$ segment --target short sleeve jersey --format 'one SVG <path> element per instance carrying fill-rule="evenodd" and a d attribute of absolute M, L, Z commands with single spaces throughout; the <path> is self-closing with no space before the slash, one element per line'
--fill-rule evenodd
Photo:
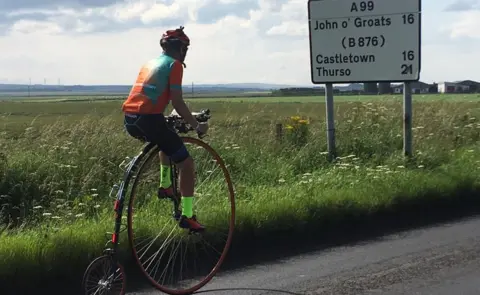
<path fill-rule="evenodd" d="M 181 90 L 182 86 L 183 72 L 183 66 L 179 61 L 162 53 L 159 57 L 149 61 L 141 68 L 136 81 L 132 88 L 128 97 L 122 106 L 122 112 L 134 114 L 162 114 L 170 101 L 171 89 L 177 89 Z"/>

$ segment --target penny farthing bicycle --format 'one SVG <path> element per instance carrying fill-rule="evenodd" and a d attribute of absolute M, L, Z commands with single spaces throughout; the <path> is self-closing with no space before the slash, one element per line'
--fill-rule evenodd
<path fill-rule="evenodd" d="M 147 143 L 141 152 L 126 164 L 123 180 L 112 188 L 110 196 L 115 195 L 114 209 L 115 215 L 114 233 L 107 233 L 108 239 L 103 255 L 93 260 L 85 272 L 83 280 L 83 288 L 86 295 L 100 294 L 117 295 L 125 294 L 126 281 L 124 270 L 117 255 L 120 237 L 120 233 L 126 230 L 134 261 L 151 284 L 158 290 L 173 295 L 190 294 L 201 288 L 211 280 L 218 271 L 226 256 L 231 243 L 235 220 L 235 210 L 234 191 L 229 173 L 223 160 L 212 147 L 200 139 L 186 136 L 181 136 L 195 163 L 195 194 L 194 211 L 206 229 L 200 233 L 179 228 L 178 219 L 181 213 L 178 171 L 171 161 L 171 176 L 175 197 L 165 198 L 158 195 L 159 173 L 159 149 L 155 144 Z M 166 117 L 167 124 L 178 133 L 185 134 L 194 130 L 178 114 L 174 113 Z M 211 118 L 209 109 L 193 114 L 199 122 L 206 122 Z M 128 195 L 127 217 L 122 216 L 126 197 Z"/>

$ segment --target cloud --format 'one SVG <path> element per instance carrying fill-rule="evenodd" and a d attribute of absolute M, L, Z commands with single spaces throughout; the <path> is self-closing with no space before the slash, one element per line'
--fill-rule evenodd
<path fill-rule="evenodd" d="M 476 10 L 480 9 L 480 0 L 456 0 L 456 1 L 450 4 L 446 7 L 445 6 L 445 11 L 450 11 L 454 12 L 459 11 L 467 11 Z"/>
<path fill-rule="evenodd" d="M 4 12 L 0 18 L 0 27 L 4 31 L 15 27 L 16 22 L 41 23 L 57 23 L 60 29 L 59 33 L 83 33 L 106 32 L 118 32 L 134 28 L 164 26 L 177 26 L 192 21 L 203 24 L 214 23 L 220 19 L 230 15 L 249 19 L 250 12 L 259 9 L 259 1 L 255 0 L 185 0 L 179 1 L 169 0 L 157 1 L 153 0 L 129 1 L 99 0 L 69 0 L 65 1 L 47 0 L 23 0 L 9 2 L 2 8 Z M 284 0 L 274 0 L 275 3 Z M 24 31 L 26 26 L 22 24 Z"/>
<path fill-rule="evenodd" d="M 478 39 L 480 42 L 480 10 L 478 11 L 472 11 L 464 12 L 460 15 L 459 19 L 448 27 L 450 37 L 454 39 L 459 38 L 465 38 Z"/>
<path fill-rule="evenodd" d="M 259 8 L 259 4 L 257 0 L 241 0 L 233 1 L 225 0 L 221 1 L 215 0 L 209 0 L 202 6 L 197 10 L 197 22 L 202 24 L 209 23 L 213 23 L 226 16 L 231 15 L 237 16 L 243 18 L 248 18 L 250 10 L 255 10 Z"/>
<path fill-rule="evenodd" d="M 116 2 L 111 0 L 99 1 L 90 0 L 77 2 L 75 1 L 58 2 L 54 1 L 40 2 L 45 4 L 42 6 L 38 3 L 28 7 L 25 5 L 17 5 L 15 9 L 5 14 L 0 20 L 3 25 L 4 29 L 14 29 L 17 22 L 42 23 L 56 23 L 60 29 L 58 33 L 83 33 L 106 32 L 115 32 L 132 29 L 132 28 L 164 25 L 168 26 L 181 24 L 188 21 L 188 9 L 186 6 L 194 1 L 187 0 L 176 3 L 172 0 L 159 2 L 150 0 L 140 1 L 124 1 Z"/>
<path fill-rule="evenodd" d="M 123 3 L 129 0 L 18 0 L 14 1 L 8 0 L 0 0 L 0 11 L 13 11 L 39 9 L 55 9 L 60 7 L 67 8 L 72 8 L 76 9 L 85 8 L 90 8 L 107 7 L 116 3 Z"/>

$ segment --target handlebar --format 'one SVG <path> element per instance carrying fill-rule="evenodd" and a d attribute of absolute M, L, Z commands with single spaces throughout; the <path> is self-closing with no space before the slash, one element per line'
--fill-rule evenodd
<path fill-rule="evenodd" d="M 171 114 L 165 117 L 168 126 L 175 130 L 176 132 L 185 134 L 191 131 L 196 130 L 191 126 L 177 113 L 174 110 Z M 199 112 L 192 112 L 192 114 L 199 123 L 203 123 L 207 122 L 211 118 L 210 109 L 203 109 Z M 205 136 L 197 132 L 198 138 L 202 138 Z"/>

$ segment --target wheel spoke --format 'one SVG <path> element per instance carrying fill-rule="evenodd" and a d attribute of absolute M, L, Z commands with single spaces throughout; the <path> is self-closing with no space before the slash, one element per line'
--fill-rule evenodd
<path fill-rule="evenodd" d="M 199 140 L 192 138 L 183 138 L 187 148 L 195 163 L 196 171 L 196 177 L 194 211 L 200 221 L 206 228 L 205 233 L 190 235 L 188 231 L 179 227 L 178 222 L 174 220 L 173 215 L 175 208 L 173 202 L 168 199 L 159 199 L 152 192 L 157 190 L 159 178 L 159 162 L 158 149 L 152 150 L 137 172 L 130 195 L 129 208 L 136 208 L 128 211 L 128 229 L 129 241 L 136 261 L 145 275 L 153 284 L 159 290 L 169 294 L 185 294 L 194 292 L 210 281 L 224 260 L 231 242 L 234 223 L 234 200 L 233 189 L 228 172 L 217 154 L 210 146 Z"/>

